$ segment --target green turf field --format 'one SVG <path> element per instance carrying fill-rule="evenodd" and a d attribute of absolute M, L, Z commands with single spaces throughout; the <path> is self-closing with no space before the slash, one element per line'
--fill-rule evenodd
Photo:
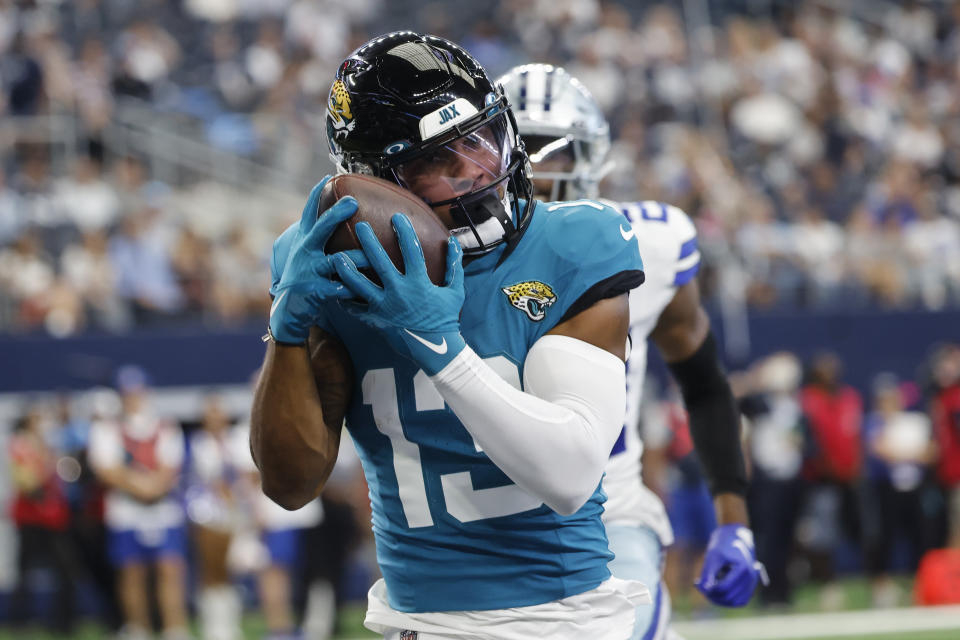
<path fill-rule="evenodd" d="M 906 634 L 893 634 L 858 636 L 849 636 L 826 638 L 822 637 L 812 638 L 808 640 L 957 640 L 960 636 L 960 629 L 953 631 L 927 632 L 914 632 Z M 55 636 L 38 631 L 27 631 L 16 634 L 8 630 L 0 630 L 0 640 L 59 640 L 63 636 Z M 79 630 L 71 637 L 77 640 L 103 640 L 105 636 L 103 630 L 97 627 L 88 625 Z M 250 624 L 245 625 L 245 635 L 247 639 L 261 638 L 262 625 L 255 621 Z M 369 638 L 377 638 L 381 636 L 368 632 L 363 634 L 341 635 L 335 636 L 335 640 L 365 640 Z"/>
<path fill-rule="evenodd" d="M 671 594 L 673 602 L 674 619 L 695 619 L 704 615 L 724 617 L 751 617 L 768 613 L 755 600 L 745 607 L 737 609 L 719 609 L 706 604 L 705 600 L 697 594 Z M 869 581 L 861 578 L 851 578 L 837 581 L 840 598 L 836 610 L 858 610 L 871 608 L 871 590 Z M 794 592 L 792 604 L 775 612 L 779 614 L 798 613 L 819 613 L 824 611 L 822 599 L 824 589 L 821 585 L 811 584 L 798 587 Z M 900 577 L 895 579 L 901 591 L 901 597 L 896 606 L 912 606 L 912 578 Z M 955 639 L 960 640 L 960 635 Z"/>
<path fill-rule="evenodd" d="M 380 634 L 375 634 L 363 628 L 362 623 L 365 610 L 362 606 L 357 605 L 346 607 L 341 613 L 341 621 L 342 633 L 333 636 L 332 640 L 363 640 L 381 638 Z M 0 626 L 0 640 L 63 640 L 65 636 L 51 634 L 38 629 L 13 630 Z M 244 637 L 249 640 L 259 639 L 264 637 L 266 633 L 266 627 L 261 616 L 254 614 L 245 616 L 243 623 Z M 80 624 L 74 634 L 68 637 L 74 640 L 104 640 L 110 637 L 100 625 L 90 623 Z M 194 627 L 195 638 L 201 639 L 198 630 Z"/>
<path fill-rule="evenodd" d="M 806 585 L 796 590 L 792 606 L 774 609 L 764 608 L 754 603 L 742 609 L 720 609 L 704 605 L 694 597 L 680 597 L 675 607 L 674 621 L 676 630 L 688 640 L 822 640 L 960 640 L 960 608 L 913 608 L 912 580 L 902 577 L 898 582 L 900 596 L 894 609 L 871 609 L 871 591 L 869 582 L 863 579 L 851 579 L 834 583 L 829 592 L 819 585 Z"/>
<path fill-rule="evenodd" d="M 958 640 L 960 636 L 960 625 L 955 629 L 932 631 L 916 631 L 892 633 L 834 636 L 813 636 L 806 638 L 797 638 L 791 640 Z M 700 634 L 685 633 L 684 640 L 713 640 L 716 636 L 707 632 Z M 771 636 L 766 640 L 778 640 L 777 636 Z"/>
<path fill-rule="evenodd" d="M 798 589 L 794 604 L 786 610 L 780 610 L 774 613 L 753 605 L 737 610 L 711 608 L 699 609 L 683 598 L 676 604 L 675 620 L 681 632 L 687 640 L 718 640 L 717 631 L 727 623 L 748 623 L 752 626 L 762 621 L 778 620 L 782 615 L 784 624 L 796 624 L 787 617 L 793 614 L 820 614 L 822 589 L 810 586 Z M 902 631 L 895 633 L 874 633 L 859 635 L 812 635 L 808 637 L 791 636 L 792 640 L 960 640 L 960 616 L 955 629 L 928 631 Z M 381 637 L 362 628 L 365 606 L 361 603 L 354 603 L 341 610 L 340 631 L 332 640 L 366 640 Z M 854 579 L 841 582 L 844 611 L 869 610 L 870 592 L 867 581 Z M 0 627 L 0 640 L 52 640 L 62 638 L 36 630 L 12 630 Z M 244 619 L 244 636 L 249 639 L 262 638 L 265 632 L 264 620 L 257 614 L 249 614 Z M 101 627 L 88 623 L 80 626 L 72 638 L 79 640 L 100 640 L 108 637 Z M 910 580 L 905 580 L 901 583 L 903 595 L 901 606 L 910 606 Z M 876 616 L 899 616 L 898 611 L 876 610 Z M 780 640 L 775 632 L 762 640 Z M 837 633 L 836 627 L 830 627 L 825 633 Z M 816 615 L 818 621 L 832 614 Z"/>

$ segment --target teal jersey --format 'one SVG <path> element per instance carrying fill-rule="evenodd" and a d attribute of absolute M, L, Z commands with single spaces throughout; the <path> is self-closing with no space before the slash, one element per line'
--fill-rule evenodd
<path fill-rule="evenodd" d="M 356 320 L 337 304 L 330 304 L 317 324 L 345 343 L 355 371 L 355 391 L 347 413 L 347 426 L 360 456 L 369 488 L 378 559 L 392 608 L 407 612 L 498 609 L 539 604 L 591 590 L 610 576 L 606 563 L 612 558 L 600 517 L 605 496 L 599 488 L 575 515 L 561 516 L 517 486 L 485 455 L 424 373 L 410 360 L 395 353 L 376 331 Z M 536 203 L 529 227 L 511 252 L 502 247 L 465 265 L 465 298 L 460 327 L 467 344 L 508 382 L 520 389 L 525 358 L 532 345 L 553 327 L 599 300 L 628 291 L 643 281 L 642 262 L 631 228 L 618 211 L 598 202 Z M 275 247 L 274 282 L 278 281 L 276 263 L 285 259 L 289 244 L 282 236 Z"/>

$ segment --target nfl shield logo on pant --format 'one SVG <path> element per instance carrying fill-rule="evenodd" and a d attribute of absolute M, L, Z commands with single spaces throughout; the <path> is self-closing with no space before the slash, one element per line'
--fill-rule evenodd
<path fill-rule="evenodd" d="M 400 632 L 399 640 L 417 640 L 418 636 L 418 631 L 405 630 Z"/>

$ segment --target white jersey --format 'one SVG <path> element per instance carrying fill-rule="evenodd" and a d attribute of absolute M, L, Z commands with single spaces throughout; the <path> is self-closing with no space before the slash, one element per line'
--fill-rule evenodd
<path fill-rule="evenodd" d="M 184 459 L 184 442 L 183 433 L 179 425 L 159 418 L 147 412 L 125 417 L 120 421 L 106 420 L 94 422 L 91 429 L 88 451 L 90 463 L 94 469 L 106 469 L 131 466 L 145 470 L 154 470 L 161 467 L 179 469 Z M 105 523 L 109 528 L 117 530 L 135 530 L 143 533 L 154 532 L 181 525 L 184 520 L 183 508 L 173 489 L 167 497 L 151 503 L 143 503 L 122 490 L 109 489 L 105 497 Z"/>
<path fill-rule="evenodd" d="M 241 472 L 245 471 L 233 441 L 232 430 L 216 435 L 205 429 L 198 429 L 189 437 L 190 469 L 185 497 L 188 518 L 199 525 L 229 531 L 243 524 L 248 514 L 252 491 L 252 482 Z M 225 487 L 227 495 L 222 492 Z"/>
<path fill-rule="evenodd" d="M 630 292 L 630 335 L 632 345 L 627 364 L 627 405 L 624 430 L 606 467 L 603 488 L 608 497 L 603 518 L 605 523 L 633 526 L 647 526 L 657 534 L 664 546 L 672 544 L 673 534 L 663 503 L 653 492 L 641 483 L 640 466 L 643 445 L 638 432 L 641 398 L 647 363 L 647 338 L 653 330 L 663 309 L 670 303 L 679 287 L 693 279 L 699 269 L 700 257 L 694 224 L 681 209 L 658 202 L 646 201 L 634 203 L 608 203 L 621 212 L 630 222 L 639 245 L 646 278 L 644 284 Z"/>
<path fill-rule="evenodd" d="M 530 638 L 549 638 L 553 640 L 577 640 L 584 638 L 599 640 L 626 640 L 633 637 L 637 607 L 653 605 L 650 589 L 638 581 L 621 579 L 612 576 L 592 590 L 541 604 L 506 609 L 409 613 L 395 610 L 388 604 L 385 581 L 380 578 L 368 591 L 368 608 L 364 624 L 370 630 L 384 634 L 385 640 L 405 640 L 410 637 L 437 640 L 455 638 L 463 640 L 526 640 Z"/>

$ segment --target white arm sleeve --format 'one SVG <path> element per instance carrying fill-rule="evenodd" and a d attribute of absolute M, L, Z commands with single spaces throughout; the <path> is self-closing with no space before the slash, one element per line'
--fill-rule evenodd
<path fill-rule="evenodd" d="M 468 347 L 432 379 L 443 398 L 486 454 L 512 481 L 562 515 L 569 515 L 579 510 L 596 490 L 612 448 L 622 428 L 625 408 L 625 363 L 610 352 L 576 339 L 564 336 L 546 335 L 537 341 L 529 351 L 524 366 L 524 391 L 518 390 L 501 378 Z"/>

